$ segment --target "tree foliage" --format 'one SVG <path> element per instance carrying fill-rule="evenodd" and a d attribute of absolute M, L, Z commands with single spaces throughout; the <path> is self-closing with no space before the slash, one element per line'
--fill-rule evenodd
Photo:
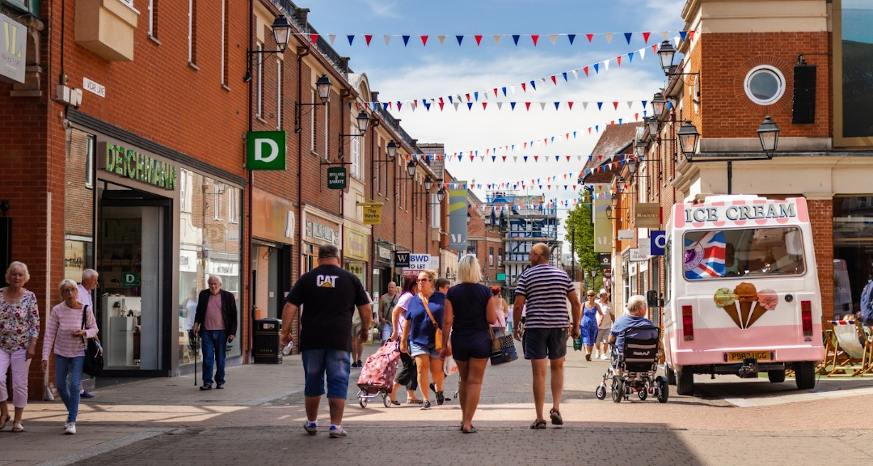
<path fill-rule="evenodd" d="M 598 256 L 594 249 L 594 228 L 592 220 L 592 206 L 590 202 L 590 195 L 585 191 L 581 191 L 580 196 L 581 201 L 577 203 L 575 208 L 570 210 L 566 223 L 566 230 L 565 241 L 572 247 L 577 259 L 576 265 L 578 270 L 597 270 L 598 272 L 593 288 L 599 287 L 603 279 Z M 590 283 L 590 278 L 586 278 L 586 283 Z"/>

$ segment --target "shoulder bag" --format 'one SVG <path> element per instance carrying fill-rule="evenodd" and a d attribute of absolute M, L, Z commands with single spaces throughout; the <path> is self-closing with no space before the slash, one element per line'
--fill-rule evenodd
<path fill-rule="evenodd" d="M 438 351 L 442 349 L 442 342 L 443 336 L 442 331 L 436 321 L 429 309 L 428 303 L 426 299 L 420 294 L 419 296 L 430 319 L 435 328 L 435 349 Z"/>
<path fill-rule="evenodd" d="M 498 365 L 513 361 L 517 359 L 517 354 L 512 336 L 505 333 L 505 328 L 501 327 L 496 334 L 489 325 L 489 330 L 492 340 L 492 353 L 490 357 L 491 363 L 493 365 Z"/>
<path fill-rule="evenodd" d="M 96 338 L 87 338 L 83 337 L 83 341 L 85 346 L 85 358 L 83 368 L 83 372 L 93 377 L 99 376 L 102 372 L 104 365 L 103 349 L 99 342 Z M 88 305 L 85 305 L 83 311 L 82 329 L 86 330 L 87 314 Z"/>

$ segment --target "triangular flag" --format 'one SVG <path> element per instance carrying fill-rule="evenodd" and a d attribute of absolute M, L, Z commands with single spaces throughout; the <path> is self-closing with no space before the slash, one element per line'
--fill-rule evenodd
<path fill-rule="evenodd" d="M 613 103 L 614 106 L 614 110 L 618 110 L 617 109 L 619 102 L 615 101 Z"/>
<path fill-rule="evenodd" d="M 629 110 L 631 109 L 634 102 L 635 101 L 628 101 L 626 102 Z"/>
<path fill-rule="evenodd" d="M 634 54 L 633 52 L 632 52 L 628 54 L 629 59 L 629 63 L 632 63 L 633 58 Z"/>
<path fill-rule="evenodd" d="M 471 110 L 473 104 L 472 102 L 468 102 L 467 105 L 468 106 L 468 110 Z"/>
<path fill-rule="evenodd" d="M 605 60 L 604 63 L 605 67 L 604 70 L 607 71 L 608 71 L 609 67 L 609 64 L 610 60 Z"/>
<path fill-rule="evenodd" d="M 644 48 L 637 51 L 640 55 L 640 59 L 643 60 L 644 60 L 646 51 L 646 48 Z"/>
<path fill-rule="evenodd" d="M 598 110 L 602 110 L 602 106 L 603 102 L 597 102 Z"/>
<path fill-rule="evenodd" d="M 347 35 L 348 41 L 350 46 L 351 46 L 355 37 L 354 35 Z"/>
<path fill-rule="evenodd" d="M 689 41 L 693 41 L 694 40 L 694 36 L 696 31 L 691 30 L 693 31 L 688 31 L 688 39 Z"/>
<path fill-rule="evenodd" d="M 485 110 L 487 106 L 487 102 L 482 102 L 483 111 L 484 110 Z"/>
<path fill-rule="evenodd" d="M 681 41 L 685 41 L 687 33 L 686 31 L 681 31 L 679 32 L 681 40 Z"/>
<path fill-rule="evenodd" d="M 633 33 L 624 33 L 626 40 L 629 46 Z"/>
<path fill-rule="evenodd" d="M 499 46 L 500 41 L 501 37 L 501 35 L 494 35 L 495 46 Z"/>
<path fill-rule="evenodd" d="M 544 111 L 546 104 L 546 102 L 540 102 L 541 107 L 541 111 Z"/>
<path fill-rule="evenodd" d="M 597 75 L 598 73 L 599 75 L 599 64 L 595 63 L 594 65 L 593 63 L 593 67 Z"/>
<path fill-rule="evenodd" d="M 460 102 L 455 102 L 453 105 L 456 111 L 457 111 L 459 106 Z"/>
<path fill-rule="evenodd" d="M 426 35 L 422 35 L 420 36 L 422 43 L 423 44 L 421 45 L 426 46 L 428 38 L 428 36 Z"/>
<path fill-rule="evenodd" d="M 504 87 L 506 86 L 502 87 L 502 91 L 505 98 L 507 94 L 506 90 L 506 87 Z"/>
<path fill-rule="evenodd" d="M 517 47 L 518 44 L 518 40 L 519 42 L 520 35 L 514 34 L 512 36 L 514 42 Z"/>
<path fill-rule="evenodd" d="M 372 39 L 373 35 L 365 35 L 365 40 L 368 47 L 370 46 L 370 43 Z"/>
<path fill-rule="evenodd" d="M 621 59 L 622 57 L 620 56 L 615 57 L 617 58 L 617 63 L 620 68 L 621 65 Z"/>
<path fill-rule="evenodd" d="M 557 111 L 559 108 L 560 102 L 556 102 L 558 101 L 554 102 L 555 110 Z"/>
<path fill-rule="evenodd" d="M 576 34 L 568 34 L 568 37 L 570 45 L 573 45 L 574 39 L 575 41 Z"/>
<path fill-rule="evenodd" d="M 404 46 L 408 46 L 408 42 L 410 38 L 410 36 L 408 35 L 402 35 L 403 43 L 404 41 Z"/>
<path fill-rule="evenodd" d="M 328 35 L 331 46 L 333 46 L 336 38 L 336 34 L 330 34 Z"/>
<path fill-rule="evenodd" d="M 502 104 L 505 102 L 499 101 L 496 103 L 498 107 L 498 110 L 501 110 L 502 108 Z"/>
<path fill-rule="evenodd" d="M 310 34 L 310 39 L 313 45 L 317 45 L 318 36 L 320 36 L 317 34 Z"/>
<path fill-rule="evenodd" d="M 383 36 L 386 46 L 389 45 L 390 41 L 392 36 L 390 35 L 385 35 Z"/>
<path fill-rule="evenodd" d="M 573 110 L 572 109 L 574 102 L 571 101 L 567 102 L 567 103 L 569 110 Z"/>
<path fill-rule="evenodd" d="M 511 110 L 514 110 L 516 105 L 516 102 L 510 102 L 511 106 Z"/>
<path fill-rule="evenodd" d="M 550 34 L 549 36 L 553 46 L 554 46 L 556 42 L 557 34 Z"/>
<path fill-rule="evenodd" d="M 446 37 L 445 35 L 437 35 L 438 39 L 442 47 L 443 44 L 444 46 L 444 42 Z"/>
<path fill-rule="evenodd" d="M 557 85 L 556 79 L 555 75 L 553 75 L 550 77 L 553 83 L 553 84 Z"/>
<path fill-rule="evenodd" d="M 526 84 L 524 83 L 520 83 L 520 84 L 522 88 L 523 92 L 526 92 Z"/>
<path fill-rule="evenodd" d="M 588 70 L 588 66 L 585 66 L 583 69 L 584 72 L 587 78 L 589 75 Z"/>
<path fill-rule="evenodd" d="M 531 102 L 525 102 L 526 107 L 527 111 L 529 111 L 530 103 Z"/>
<path fill-rule="evenodd" d="M 611 41 L 613 37 L 613 33 L 605 33 L 606 39 L 608 44 L 611 44 Z"/>
<path fill-rule="evenodd" d="M 533 81 L 530 81 L 531 86 L 533 90 L 536 90 L 536 86 L 535 81 L 531 80 Z"/>
<path fill-rule="evenodd" d="M 587 110 L 587 107 L 589 102 L 585 101 L 583 101 L 583 110 Z"/>
<path fill-rule="evenodd" d="M 481 35 L 475 35 L 474 37 L 476 41 L 477 45 L 477 46 L 481 45 L 481 40 L 483 36 Z"/>
<path fill-rule="evenodd" d="M 575 79 L 578 79 L 578 69 L 574 69 L 573 71 L 572 69 L 572 72 L 574 76 Z"/>
<path fill-rule="evenodd" d="M 586 35 L 587 39 L 588 37 L 589 43 L 591 43 L 593 38 L 594 34 L 589 34 L 591 33 L 587 34 Z"/>
<path fill-rule="evenodd" d="M 464 36 L 462 35 L 457 35 L 456 37 L 459 47 L 460 45 L 461 47 Z"/>
<path fill-rule="evenodd" d="M 569 81 L 568 80 L 567 72 L 563 72 L 562 75 L 565 82 Z"/>
<path fill-rule="evenodd" d="M 536 47 L 538 42 L 539 36 L 540 35 L 531 35 L 532 41 L 535 47 Z"/>
<path fill-rule="evenodd" d="M 642 34 L 645 42 L 647 45 L 650 36 L 650 32 L 644 32 Z"/>

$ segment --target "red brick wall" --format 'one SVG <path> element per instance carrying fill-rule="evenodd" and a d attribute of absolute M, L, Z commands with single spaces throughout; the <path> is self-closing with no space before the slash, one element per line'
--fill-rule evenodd
<path fill-rule="evenodd" d="M 834 318 L 834 286 L 833 261 L 834 257 L 833 236 L 833 200 L 807 200 L 812 229 L 818 277 L 821 291 L 821 297 L 823 320 L 829 320 Z"/>

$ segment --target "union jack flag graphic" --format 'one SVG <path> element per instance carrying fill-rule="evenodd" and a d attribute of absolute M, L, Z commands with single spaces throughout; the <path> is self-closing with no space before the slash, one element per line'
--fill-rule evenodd
<path fill-rule="evenodd" d="M 684 257 L 685 269 L 685 278 L 695 280 L 712 277 L 720 277 L 725 275 L 725 254 L 726 242 L 724 233 L 720 231 L 711 231 L 706 233 L 697 241 L 686 236 Z"/>

